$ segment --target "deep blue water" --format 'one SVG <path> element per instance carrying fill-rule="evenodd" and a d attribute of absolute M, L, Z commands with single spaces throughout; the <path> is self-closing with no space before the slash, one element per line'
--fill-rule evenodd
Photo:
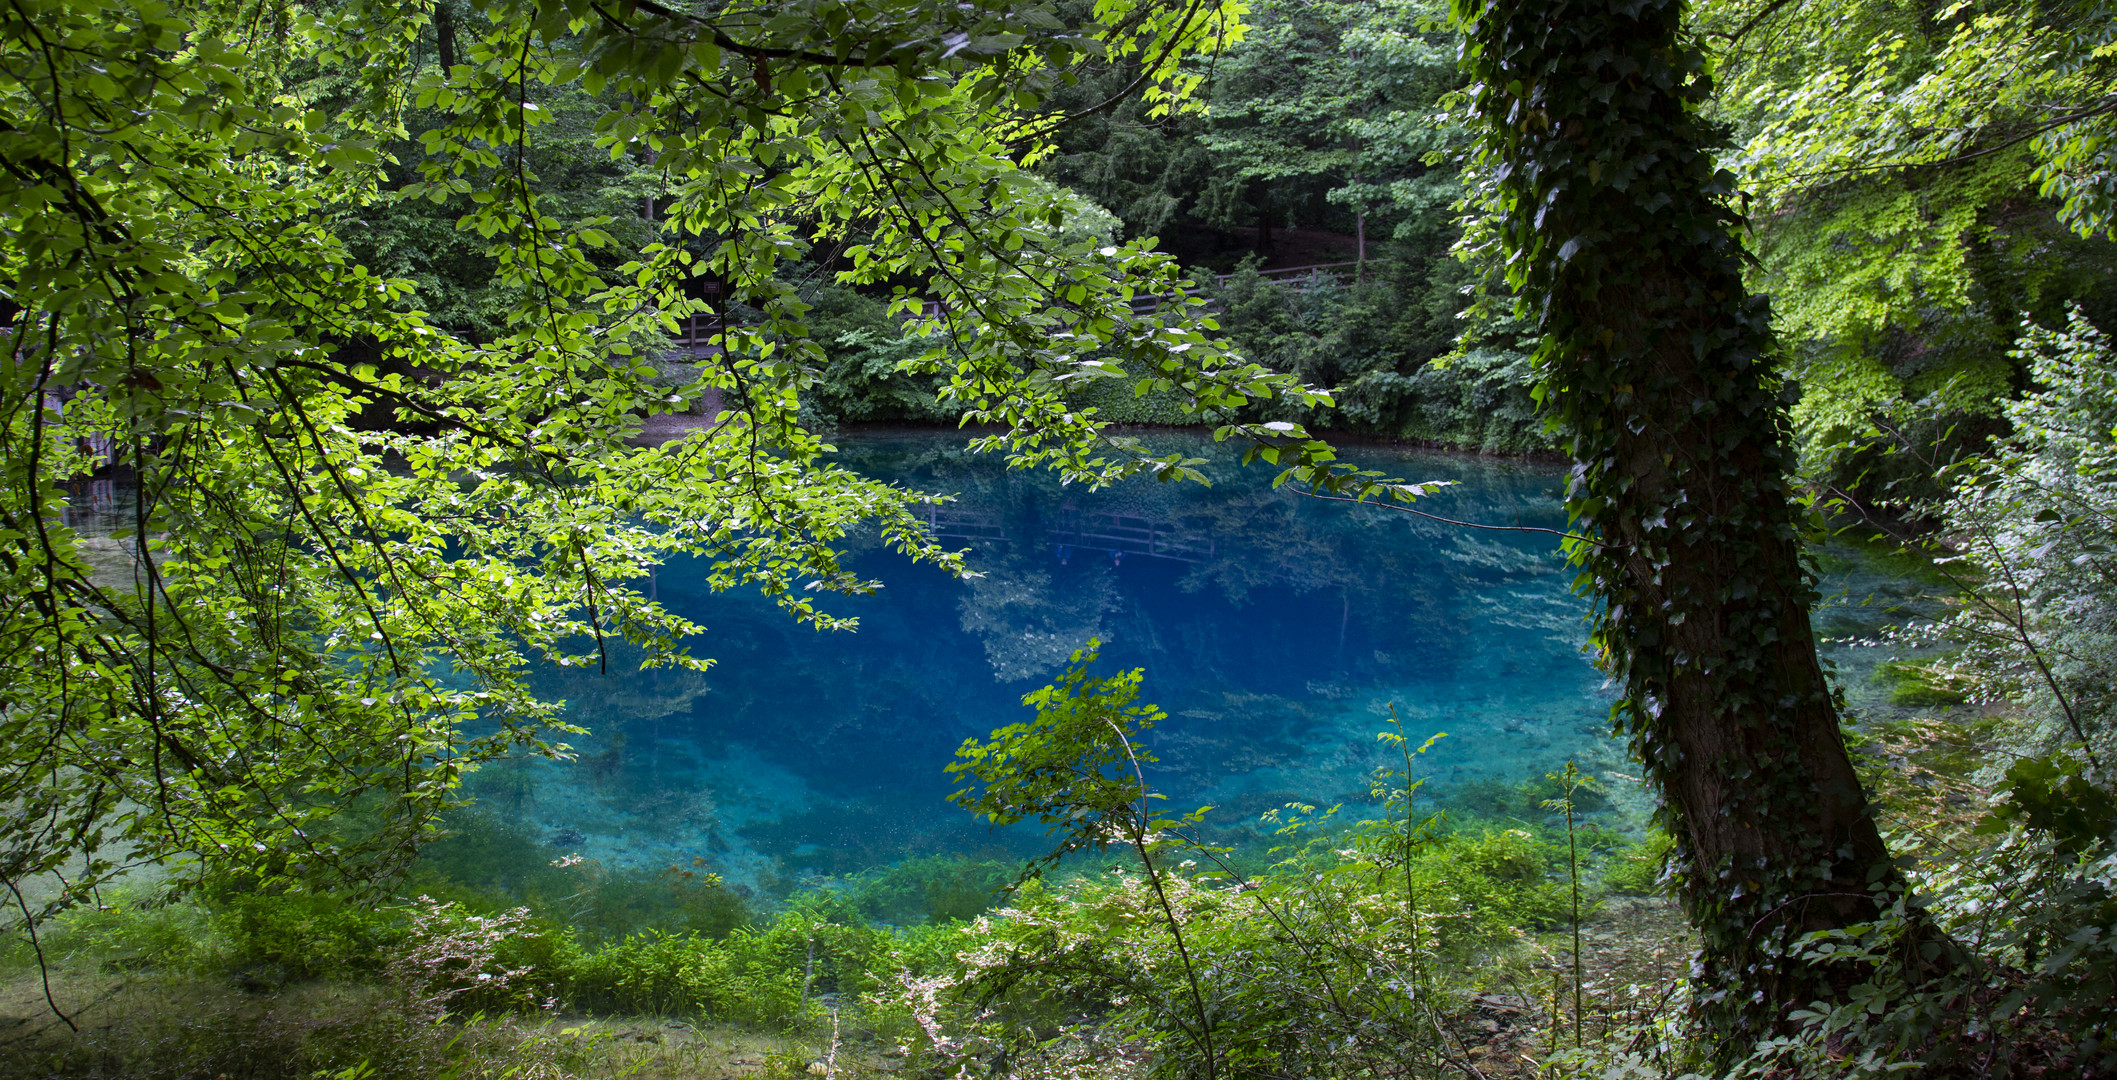
<path fill-rule="evenodd" d="M 712 593 L 682 564 L 664 567 L 653 584 L 660 599 L 708 628 L 694 652 L 718 661 L 709 673 L 546 674 L 539 683 L 593 730 L 574 765 L 541 767 L 526 802 L 518 790 L 510 813 L 567 849 L 616 865 L 663 866 L 704 858 L 735 880 L 790 882 L 937 852 L 1032 851 L 1035 833 L 996 836 L 945 800 L 951 781 L 941 770 L 964 740 L 1029 717 L 1020 696 L 1046 683 L 1089 637 L 1103 640 L 1103 669 L 1144 668 L 1146 698 L 1170 714 L 1147 740 L 1158 758 L 1148 778 L 1180 808 L 1213 804 L 1212 820 L 1237 838 L 1265 811 L 1292 801 L 1366 808 L 1372 771 L 1389 760 L 1375 737 L 1393 704 L 1412 737 L 1450 733 L 1421 763 L 1435 789 L 1476 777 L 1522 780 L 1577 756 L 1591 772 L 1622 768 L 1621 752 L 1606 736 L 1607 694 L 1581 649 L 1584 603 L 1568 592 L 1571 577 L 1550 534 L 1472 531 L 1382 509 L 1324 502 L 1269 488 L 1268 468 L 1245 469 L 1202 438 L 1163 436 L 1211 457 L 1212 486 L 1141 481 L 1096 493 L 1061 486 L 1052 475 L 1009 473 L 995 456 L 966 454 L 960 434 L 920 433 L 845 438 L 841 456 L 852 468 L 958 499 L 936 510 L 935 527 L 982 576 L 963 582 L 869 544 L 852 565 L 887 584 L 875 597 L 829 597 L 826 608 L 860 618 L 856 633 L 820 633 L 795 624 L 757 596 Z M 1561 472 L 1545 466 L 1428 452 L 1355 451 L 1360 464 L 1408 479 L 1457 482 L 1419 507 L 1450 517 L 1504 525 L 1562 526 Z"/>
<path fill-rule="evenodd" d="M 818 633 L 795 624 L 757 596 L 712 593 L 680 564 L 654 579 L 656 595 L 708 629 L 694 650 L 719 662 L 704 676 L 672 670 L 543 677 L 539 689 L 564 699 L 595 736 L 580 740 L 579 762 L 543 770 L 520 814 L 563 846 L 615 865 L 667 866 L 704 858 L 740 882 L 855 870 L 926 852 L 1034 849 L 1035 833 L 996 836 L 944 799 L 952 783 L 941 771 L 962 741 L 1030 716 L 1019 698 L 1049 680 L 1091 636 L 1103 641 L 1103 669 L 1145 668 L 1145 697 L 1170 713 L 1147 741 L 1158 758 L 1149 779 L 1176 807 L 1217 806 L 1211 820 L 1234 834 L 1285 802 L 1369 806 L 1368 780 L 1388 758 L 1377 739 L 1392 704 L 1414 738 L 1449 733 L 1421 763 L 1436 789 L 1474 776 L 1522 780 L 1577 755 L 1591 770 L 1621 767 L 1607 732 L 1604 682 L 1581 652 L 1583 608 L 1551 534 L 1485 532 L 1270 490 L 1270 469 L 1242 467 L 1202 438 L 1166 435 L 1212 457 L 1211 486 L 1143 481 L 1092 493 L 964 451 L 960 434 L 920 432 L 844 439 L 839 448 L 852 468 L 958 498 L 936 510 L 935 529 L 954 546 L 970 546 L 976 578 L 960 581 L 871 545 L 856 552 L 854 568 L 888 582 L 878 596 L 828 598 L 830 611 L 861 618 L 856 633 Z M 1563 525 L 1558 469 L 1436 453 L 1354 451 L 1359 464 L 1417 481 L 1457 481 L 1421 506 L 1446 517 L 1504 525 Z"/>
<path fill-rule="evenodd" d="M 1144 697 L 1171 714 L 1147 739 L 1157 757 L 1147 777 L 1177 811 L 1212 804 L 1209 822 L 1228 840 L 1262 837 L 1257 816 L 1292 801 L 1371 812 L 1370 777 L 1398 759 L 1375 739 L 1393 706 L 1411 737 L 1449 733 L 1417 764 L 1434 795 L 1537 777 L 1575 757 L 1619 805 L 1606 825 L 1637 826 L 1649 801 L 1605 724 L 1610 695 L 1582 652 L 1584 607 L 1552 534 L 1474 530 L 1270 490 L 1268 468 L 1243 469 L 1206 439 L 1170 434 L 1149 441 L 1210 458 L 1211 486 L 1144 481 L 1092 494 L 966 451 L 957 433 L 922 432 L 845 438 L 840 457 L 853 468 L 958 500 L 937 509 L 932 524 L 981 576 L 963 582 L 867 543 L 851 565 L 887 585 L 876 597 L 825 597 L 824 607 L 861 620 L 855 634 L 803 629 L 756 595 L 709 593 L 695 566 L 667 565 L 652 584 L 661 599 L 708 628 L 693 652 L 719 661 L 710 672 L 544 670 L 533 681 L 589 729 L 574 763 L 509 762 L 472 775 L 466 791 L 553 851 L 652 872 L 702 859 L 737 883 L 772 889 L 930 854 L 1041 855 L 1034 829 L 995 835 L 948 802 L 944 768 L 961 742 L 1029 717 L 1020 696 L 1046 683 L 1091 636 L 1104 641 L 1101 670 L 1144 669 Z M 1901 641 L 1892 631 L 1947 613 L 1946 586 L 1914 561 L 1848 538 L 1814 551 L 1822 576 L 1815 626 L 1855 723 L 1910 717 L 1920 708 L 1893 703 L 1881 662 L 1939 655 L 1940 644 Z M 1407 479 L 1455 482 L 1419 508 L 1447 517 L 1498 525 L 1562 528 L 1560 468 L 1460 455 L 1374 449 L 1347 453 L 1358 464 Z M 67 520 L 94 535 L 116 527 L 130 488 L 84 482 Z"/>

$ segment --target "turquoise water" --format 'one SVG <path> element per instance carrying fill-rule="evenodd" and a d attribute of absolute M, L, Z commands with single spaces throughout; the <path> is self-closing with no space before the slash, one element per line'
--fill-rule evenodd
<path fill-rule="evenodd" d="M 775 887 L 947 851 L 1013 857 L 1038 851 L 1034 831 L 995 834 L 949 803 L 945 765 L 962 741 L 1029 717 L 1019 698 L 1048 681 L 1087 639 L 1100 638 L 1105 669 L 1144 668 L 1145 696 L 1170 714 L 1147 740 L 1159 760 L 1147 778 L 1179 808 L 1213 805 L 1212 823 L 1239 841 L 1263 812 L 1292 802 L 1367 808 L 1370 776 L 1390 759 L 1376 739 L 1393 705 L 1412 737 L 1449 733 L 1420 763 L 1434 791 L 1477 779 L 1522 780 L 1577 756 L 1586 770 L 1622 776 L 1622 750 L 1606 737 L 1607 692 L 1581 649 L 1583 606 L 1551 534 L 1473 531 L 1378 508 L 1348 506 L 1270 490 L 1267 468 L 1246 469 L 1204 440 L 1165 435 L 1211 457 L 1212 486 L 1139 481 L 1094 494 L 963 451 L 960 434 L 922 433 L 845 438 L 841 455 L 854 469 L 958 499 L 936 509 L 932 524 L 980 576 L 961 581 L 872 545 L 857 550 L 854 567 L 887 583 L 875 597 L 829 597 L 828 609 L 860 619 L 857 633 L 821 633 L 794 624 L 757 596 L 710 593 L 693 567 L 668 565 L 654 579 L 657 597 L 708 628 L 694 651 L 718 661 L 710 672 L 547 673 L 538 684 L 592 731 L 574 764 L 487 770 L 471 789 L 560 852 L 643 869 L 706 862 L 735 881 Z M 1562 473 L 1552 467 L 1428 452 L 1355 451 L 1359 464 L 1408 479 L 1456 482 L 1420 507 L 1453 518 L 1507 525 L 1562 526 Z"/>

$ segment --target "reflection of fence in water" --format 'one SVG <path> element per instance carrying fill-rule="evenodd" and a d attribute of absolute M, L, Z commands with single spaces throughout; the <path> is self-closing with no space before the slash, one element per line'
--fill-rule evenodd
<path fill-rule="evenodd" d="M 1176 524 L 1130 515 L 1111 513 L 1082 513 L 1069 507 L 1062 514 L 1056 526 L 1046 530 L 1046 537 L 1060 549 L 1062 562 L 1075 548 L 1089 552 L 1104 552 L 1113 556 L 1131 554 L 1195 564 L 1211 557 L 1216 550 L 1212 538 L 1189 531 Z"/>
<path fill-rule="evenodd" d="M 1058 551 L 1061 561 L 1069 560 L 1073 550 L 1096 554 L 1135 555 L 1195 564 L 1213 556 L 1214 541 L 1173 523 L 1117 513 L 1085 513 L 1068 506 L 1045 532 L 1046 540 Z M 939 541 L 1012 542 L 998 513 L 945 504 L 927 504 L 916 512 Z"/>
<path fill-rule="evenodd" d="M 937 539 L 994 542 L 1010 541 L 997 513 L 980 511 L 944 504 L 928 503 L 917 512 Z"/>
<path fill-rule="evenodd" d="M 111 479 L 66 482 L 61 485 L 68 495 L 68 504 L 62 516 L 62 523 L 75 529 L 114 528 L 120 524 L 117 486 Z"/>

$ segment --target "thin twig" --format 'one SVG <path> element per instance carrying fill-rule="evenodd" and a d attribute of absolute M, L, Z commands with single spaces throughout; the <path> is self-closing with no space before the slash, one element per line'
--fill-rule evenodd
<path fill-rule="evenodd" d="M 71 1031 L 78 1032 L 79 1028 L 72 1019 L 58 1007 L 52 992 L 48 959 L 42 947 L 35 918 L 28 909 L 25 899 L 12 878 L 0 877 L 0 883 L 4 883 L 12 895 L 25 920 L 24 926 L 37 959 L 44 998 L 50 1011 L 69 1027 Z"/>

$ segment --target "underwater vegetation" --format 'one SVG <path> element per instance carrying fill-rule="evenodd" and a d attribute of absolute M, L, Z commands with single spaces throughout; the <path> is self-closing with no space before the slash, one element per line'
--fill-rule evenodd
<path fill-rule="evenodd" d="M 818 1054 L 843 1052 L 848 1075 L 859 1061 L 931 1071 L 1048 1052 L 1030 1036 L 1072 1030 L 1099 1046 L 1139 1035 L 1177 978 L 1168 949 L 1152 932 L 1153 914 L 1140 864 L 1118 852 L 1082 851 L 1037 879 L 1020 879 L 1020 862 L 938 853 L 805 885 L 782 879 L 776 892 L 730 884 L 705 863 L 654 870 L 614 867 L 557 852 L 549 835 L 475 806 L 459 813 L 387 902 L 266 890 L 237 874 L 180 895 L 141 888 L 68 913 L 37 943 L 61 986 L 99 986 L 113 1018 L 74 1037 L 44 1016 L 44 1035 L 0 1045 L 0 1056 L 43 1076 L 450 1077 L 549 1067 L 548 1076 L 585 1075 L 617 1059 L 605 1025 L 657 1017 L 692 1033 L 657 1052 L 701 1047 L 703 1024 L 815 1042 L 816 1053 L 754 1048 L 744 1060 L 803 1077 Z M 1227 853 L 1241 884 L 1189 862 L 1159 878 L 1201 946 L 1294 966 L 1301 943 L 1287 941 L 1280 920 L 1298 905 L 1305 924 L 1344 932 L 1334 954 L 1370 962 L 1416 950 L 1430 986 L 1490 987 L 1494 971 L 1531 981 L 1548 936 L 1568 923 L 1566 830 L 1547 805 L 1555 789 L 1548 778 L 1474 784 L 1431 806 L 1409 859 L 1384 827 L 1306 806 L 1284 807 L 1262 823 L 1282 841 L 1276 849 Z M 1654 889 L 1656 850 L 1613 829 L 1582 828 L 1588 914 L 1608 896 Z M 40 978 L 33 948 L 11 938 L 1 959 L 21 987 Z M 1426 935 L 1413 943 L 1387 912 L 1409 888 Z M 137 996 L 152 985 L 160 1002 L 186 1001 L 182 1023 Z M 1614 817 L 1609 805 L 1588 798 L 1578 807 L 1586 824 Z M 1231 984 L 1204 989 L 1239 998 L 1251 992 Z M 1260 1046 L 1298 1034 L 1257 1031 Z"/>

